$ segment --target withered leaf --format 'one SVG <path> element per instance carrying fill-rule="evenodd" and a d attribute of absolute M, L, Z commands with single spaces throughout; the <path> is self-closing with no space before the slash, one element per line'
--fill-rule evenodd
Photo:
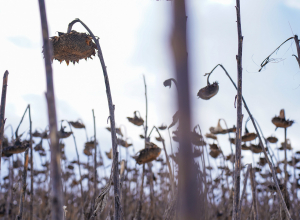
<path fill-rule="evenodd" d="M 179 111 L 177 111 L 173 116 L 173 120 L 171 124 L 170 124 L 168 128 L 170 129 L 172 127 L 178 122 L 179 118 Z"/>

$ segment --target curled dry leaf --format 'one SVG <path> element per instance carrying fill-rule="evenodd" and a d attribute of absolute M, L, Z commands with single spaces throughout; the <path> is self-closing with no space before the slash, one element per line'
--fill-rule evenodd
<path fill-rule="evenodd" d="M 136 114 L 136 110 L 134 113 L 134 117 L 133 118 L 129 117 L 126 118 L 130 121 L 128 122 L 130 122 L 134 124 L 135 125 L 140 126 L 144 124 L 144 120 L 140 117 L 139 118 Z"/>
<path fill-rule="evenodd" d="M 292 120 L 286 120 L 285 116 L 285 112 L 283 108 L 282 110 L 281 108 L 279 116 L 276 116 L 272 118 L 272 123 L 276 126 L 276 130 L 278 127 L 285 128 L 290 127 L 295 122 Z"/>
<path fill-rule="evenodd" d="M 173 118 L 173 120 L 171 124 L 170 124 L 168 128 L 169 128 L 169 129 L 175 125 L 176 125 L 176 124 L 179 120 L 179 111 L 177 111 L 173 116 L 172 120 Z"/>
<path fill-rule="evenodd" d="M 171 88 L 172 82 L 173 80 L 176 85 L 177 83 L 177 81 L 175 79 L 171 78 L 166 80 L 163 82 L 163 84 L 166 88 L 167 87 Z"/>
<path fill-rule="evenodd" d="M 105 153 L 109 159 L 112 159 L 113 157 L 113 152 L 111 148 L 110 151 L 111 152 L 105 152 Z"/>
<path fill-rule="evenodd" d="M 120 128 L 116 128 L 116 133 L 123 137 L 123 133 L 122 133 Z M 106 127 L 107 130 L 111 132 L 111 128 L 110 127 Z"/>
<path fill-rule="evenodd" d="M 214 139 L 212 140 L 217 140 L 217 136 L 213 135 L 215 134 L 208 133 L 204 136 L 207 138 Z"/>
<path fill-rule="evenodd" d="M 205 87 L 199 90 L 198 94 L 196 95 L 200 98 L 206 100 L 208 100 L 217 94 L 219 90 L 219 86 L 217 82 L 212 83 L 214 84 L 209 84 Z"/>
<path fill-rule="evenodd" d="M 92 56 L 95 56 L 96 52 L 95 53 L 96 46 L 94 42 L 92 41 L 92 37 L 89 35 L 85 33 L 80 33 L 73 30 L 69 33 L 61 33 L 60 36 L 55 36 L 50 38 L 50 43 L 52 44 L 53 48 L 53 55 L 52 59 L 58 60 L 61 64 L 62 61 L 66 61 L 67 65 L 71 62 L 74 64 L 79 62 L 79 60 L 84 59 L 91 58 L 92 60 Z"/>
<path fill-rule="evenodd" d="M 153 143 L 147 143 L 145 144 L 149 147 L 142 150 L 137 153 L 137 157 L 135 159 L 138 164 L 144 164 L 150 162 L 154 160 L 159 156 L 161 152 L 161 148 L 160 148 L 156 145 Z"/>
<path fill-rule="evenodd" d="M 197 133 L 195 130 L 195 128 L 193 132 L 191 132 L 191 140 L 192 144 L 196 145 L 197 146 L 205 146 L 206 144 L 206 142 L 204 140 L 202 135 Z"/>
<path fill-rule="evenodd" d="M 125 168 L 125 160 L 122 160 L 120 164 L 120 175 L 122 176 L 124 174 Z"/>
<path fill-rule="evenodd" d="M 85 125 L 80 121 L 78 120 L 74 122 L 73 121 L 69 121 L 70 124 L 75 128 L 80 129 L 85 128 Z"/>
<path fill-rule="evenodd" d="M 117 141 L 118 145 L 120 145 L 126 148 L 130 147 L 131 145 L 132 147 L 132 143 L 128 143 L 128 142 L 122 139 L 119 139 L 118 137 Z"/>

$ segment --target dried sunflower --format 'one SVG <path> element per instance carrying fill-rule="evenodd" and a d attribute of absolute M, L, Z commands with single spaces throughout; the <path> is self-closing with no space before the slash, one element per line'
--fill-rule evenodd
<path fill-rule="evenodd" d="M 217 94 L 219 90 L 219 87 L 218 82 L 214 82 L 213 84 L 209 84 L 205 87 L 199 90 L 199 93 L 198 91 L 197 96 L 201 98 L 201 99 L 208 100 Z"/>
<path fill-rule="evenodd" d="M 154 160 L 159 156 L 161 152 L 161 148 L 160 148 L 156 145 L 153 143 L 146 143 L 146 147 L 147 146 L 150 148 L 146 148 L 142 150 L 137 153 L 138 154 L 136 158 L 135 159 L 138 164 L 144 164 L 150 162 Z"/>
<path fill-rule="evenodd" d="M 134 124 L 135 125 L 140 126 L 144 124 L 144 120 L 140 117 L 139 118 L 136 114 L 137 111 L 134 111 L 134 117 L 133 118 L 129 117 L 126 118 L 130 121 L 128 122 L 130 122 Z"/>
<path fill-rule="evenodd" d="M 211 150 L 209 154 L 212 155 L 210 156 L 216 159 L 219 155 L 220 155 L 222 151 L 218 149 L 219 150 Z"/>
<path fill-rule="evenodd" d="M 58 60 L 60 62 L 65 61 L 68 66 L 70 61 L 74 64 L 79 62 L 79 60 L 84 59 L 91 58 L 92 60 L 92 56 L 95 56 L 96 44 L 92 41 L 92 37 L 89 35 L 85 33 L 80 33 L 73 30 L 69 33 L 62 33 L 58 34 L 61 36 L 55 36 L 50 38 L 50 43 L 52 44 L 53 48 L 53 55 L 52 59 Z"/>
<path fill-rule="evenodd" d="M 85 128 L 85 125 L 81 122 L 83 121 L 78 120 L 74 122 L 73 121 L 69 121 L 69 122 L 73 127 L 78 129 Z"/>
<path fill-rule="evenodd" d="M 277 143 L 278 141 L 278 140 L 275 136 L 271 136 L 267 138 L 267 141 L 271 143 Z"/>
<path fill-rule="evenodd" d="M 285 117 L 285 113 L 284 109 L 281 109 L 280 112 L 279 116 L 277 116 L 273 117 L 272 122 L 276 127 L 276 130 L 278 127 L 285 128 L 290 127 L 295 122 L 292 120 L 286 120 Z"/>

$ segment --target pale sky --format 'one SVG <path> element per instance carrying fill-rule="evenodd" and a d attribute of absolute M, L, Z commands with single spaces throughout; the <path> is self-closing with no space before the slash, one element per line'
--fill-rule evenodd
<path fill-rule="evenodd" d="M 53 0 L 46 3 L 49 31 L 50 36 L 57 36 L 57 31 L 65 32 L 70 21 L 78 17 L 99 37 L 110 81 L 117 125 L 126 125 L 128 135 L 132 140 L 136 151 L 143 148 L 143 142 L 138 135 L 142 133 L 142 128 L 130 124 L 125 117 L 133 115 L 133 111 L 139 110 L 145 119 L 144 87 L 142 75 L 145 74 L 148 90 L 149 112 L 149 130 L 153 125 L 170 124 L 177 109 L 175 100 L 175 87 L 168 89 L 163 86 L 163 81 L 174 76 L 169 39 L 172 28 L 172 1 L 141 0 L 131 1 L 99 1 Z M 283 129 L 278 129 L 275 133 L 275 127 L 271 122 L 272 117 L 279 114 L 280 109 L 285 108 L 287 118 L 292 119 L 296 122 L 287 132 L 295 150 L 300 150 L 299 120 L 300 121 L 298 96 L 300 91 L 300 77 L 298 64 L 292 54 L 296 54 L 295 43 L 291 41 L 282 47 L 275 57 L 285 59 L 277 64 L 269 64 L 259 73 L 259 64 L 278 46 L 285 40 L 295 34 L 300 34 L 300 3 L 296 0 L 255 0 L 249 1 L 241 0 L 242 32 L 244 36 L 243 55 L 243 94 L 250 109 L 262 128 L 265 136 L 275 135 L 283 142 Z M 189 46 L 189 60 L 191 79 L 191 95 L 193 119 L 192 127 L 199 123 L 203 133 L 207 133 L 209 128 L 216 125 L 219 118 L 224 118 L 230 127 L 236 123 L 236 111 L 234 104 L 235 90 L 220 68 L 209 79 L 220 82 L 220 89 L 217 96 L 208 101 L 198 99 L 196 95 L 199 89 L 206 85 L 206 79 L 203 75 L 220 62 L 236 82 L 236 69 L 237 39 L 235 1 L 231 0 L 190 0 L 187 7 Z M 45 128 L 48 123 L 45 97 L 46 85 L 42 46 L 41 28 L 38 1 L 18 1 L 0 1 L 0 25 L 2 32 L 0 36 L 0 73 L 4 74 L 5 70 L 9 71 L 6 111 L 7 125 L 11 123 L 15 130 L 27 105 L 31 103 L 33 128 Z M 92 109 L 95 109 L 98 138 L 102 152 L 111 149 L 110 133 L 105 130 L 107 118 L 109 114 L 102 71 L 99 60 L 96 56 L 93 60 L 81 61 L 75 65 L 53 61 L 53 70 L 58 119 L 75 120 L 81 118 L 87 126 L 89 135 L 93 135 Z M 73 142 L 70 137 L 66 142 L 66 153 L 69 160 L 74 160 L 76 155 L 73 146 Z M 220 145 L 226 155 L 230 153 L 229 144 L 225 135 L 219 137 Z M 83 131 L 75 131 L 81 153 L 86 136 Z M 243 152 L 247 163 L 252 161 L 250 153 Z M 75 24 L 73 28 L 78 31 L 85 31 L 80 24 Z M 26 131 L 28 123 L 26 118 L 21 130 Z M 161 134 L 168 140 L 167 131 Z M 248 117 L 244 109 L 244 122 Z M 250 132 L 254 130 L 248 122 Z M 168 151 L 170 145 L 167 140 Z"/>

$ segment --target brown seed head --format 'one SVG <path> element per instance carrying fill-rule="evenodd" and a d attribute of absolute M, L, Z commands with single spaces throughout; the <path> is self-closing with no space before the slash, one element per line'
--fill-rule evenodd
<path fill-rule="evenodd" d="M 210 84 L 203 88 L 199 90 L 198 94 L 196 95 L 202 99 L 207 100 L 208 100 L 217 94 L 219 90 L 219 86 L 217 82 L 212 83 L 214 84 Z"/>

